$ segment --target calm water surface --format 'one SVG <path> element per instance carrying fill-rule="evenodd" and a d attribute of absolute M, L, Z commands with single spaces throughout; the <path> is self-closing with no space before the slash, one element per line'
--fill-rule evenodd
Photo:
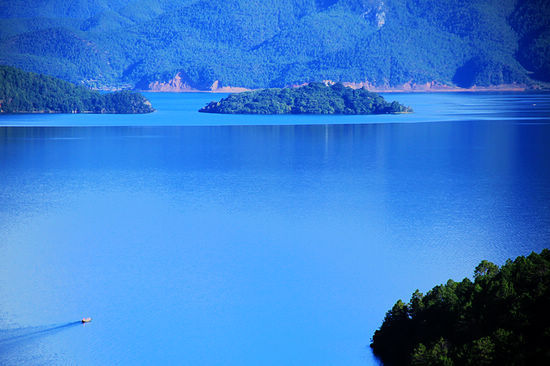
<path fill-rule="evenodd" d="M 0 238 L 0 365 L 148 365 L 152 364 L 233 365 L 377 365 L 367 345 L 386 312 L 398 298 L 408 299 L 415 288 L 424 291 L 451 278 L 458 280 L 470 275 L 482 258 L 502 265 L 506 259 L 550 247 L 550 94 L 410 94 L 388 95 L 414 107 L 416 114 L 393 116 L 231 116 L 198 114 L 194 111 L 217 96 L 201 94 L 150 94 L 150 98 L 159 112 L 144 116 L 48 115 L 0 116 Z M 72 323 L 85 315 L 94 318 L 91 324 Z"/>

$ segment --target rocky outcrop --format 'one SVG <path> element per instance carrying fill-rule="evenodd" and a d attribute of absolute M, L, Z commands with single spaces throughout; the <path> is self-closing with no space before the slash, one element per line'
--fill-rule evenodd
<path fill-rule="evenodd" d="M 383 27 L 386 21 L 386 7 L 383 1 L 372 1 L 368 2 L 370 6 L 365 6 L 364 11 L 361 16 L 365 19 L 369 21 L 379 29 Z"/>
<path fill-rule="evenodd" d="M 251 90 L 246 88 L 240 87 L 225 86 L 216 79 L 209 87 L 197 86 L 186 78 L 182 72 L 176 74 L 173 78 L 166 81 L 160 81 L 142 82 L 136 87 L 142 91 L 153 92 L 204 92 L 227 93 L 236 93 Z"/>
<path fill-rule="evenodd" d="M 343 85 L 355 89 L 359 89 L 364 87 L 369 91 L 386 93 L 391 92 L 466 92 L 489 91 L 524 91 L 529 87 L 524 84 L 505 84 L 486 86 L 478 86 L 474 85 L 469 88 L 464 88 L 435 81 L 424 83 L 420 83 L 409 82 L 399 85 L 393 86 L 379 85 L 375 85 L 367 81 L 363 82 L 342 82 Z M 323 82 L 328 85 L 336 84 L 331 80 L 324 80 Z"/>
<path fill-rule="evenodd" d="M 368 81 L 362 82 L 342 82 L 343 85 L 355 89 L 365 88 L 370 91 L 387 93 L 390 92 L 465 92 L 488 91 L 524 91 L 530 87 L 524 84 L 505 84 L 485 86 L 480 86 L 472 85 L 471 87 L 465 88 L 450 84 L 445 84 L 437 81 L 433 81 L 424 83 L 416 83 L 412 81 L 402 84 L 394 86 L 375 84 Z M 224 93 L 238 93 L 253 90 L 242 87 L 225 86 L 217 79 L 212 84 L 202 83 L 209 86 L 197 86 L 187 79 L 182 73 L 178 73 L 173 78 L 166 81 L 153 81 L 142 83 L 135 88 L 141 91 L 152 92 L 201 92 Z M 337 82 L 330 80 L 322 80 L 327 85 L 333 85 Z M 294 88 L 303 86 L 309 84 L 307 83 L 287 86 Z"/>

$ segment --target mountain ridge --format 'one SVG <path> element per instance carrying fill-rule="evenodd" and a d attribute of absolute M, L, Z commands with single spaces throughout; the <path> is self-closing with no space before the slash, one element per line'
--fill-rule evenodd
<path fill-rule="evenodd" d="M 550 81 L 550 10 L 546 0 L 438 0 L 279 0 L 268 4 L 258 1 L 232 0 L 153 0 L 116 2 L 112 0 L 83 1 L 68 10 L 59 0 L 47 0 L 44 5 L 27 10 L 21 1 L 4 4 L 0 18 L 0 62 L 31 71 L 48 74 L 96 88 L 115 88 L 128 87 L 148 90 L 142 86 L 168 83 L 178 74 L 191 89 L 207 91 L 216 80 L 220 89 L 235 86 L 250 89 L 285 86 L 320 80 L 370 84 L 378 88 L 392 89 L 408 83 L 419 85 L 431 84 L 462 88 L 515 84 L 531 87 L 542 81 Z M 52 53 L 39 52 L 53 41 L 49 35 L 64 45 Z M 81 38 L 98 49 L 97 55 L 79 44 Z M 54 10 L 59 8 L 66 17 L 56 19 Z M 42 18 L 31 18 L 40 13 Z"/>

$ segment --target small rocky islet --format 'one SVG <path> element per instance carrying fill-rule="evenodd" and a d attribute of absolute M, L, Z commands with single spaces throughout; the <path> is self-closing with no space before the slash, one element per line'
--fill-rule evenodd
<path fill-rule="evenodd" d="M 303 86 L 292 88 L 272 88 L 233 94 L 218 101 L 211 102 L 198 111 L 205 113 L 236 114 L 338 114 L 357 115 L 380 114 L 411 113 L 412 109 L 396 101 L 388 102 L 381 96 L 364 88 L 358 89 L 347 87 L 340 83 L 329 85 L 319 82 L 313 82 Z"/>

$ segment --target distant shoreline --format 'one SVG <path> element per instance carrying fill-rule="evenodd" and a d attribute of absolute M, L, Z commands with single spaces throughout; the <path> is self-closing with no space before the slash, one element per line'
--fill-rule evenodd
<path fill-rule="evenodd" d="M 436 89 L 415 89 L 393 88 L 367 88 L 369 91 L 379 93 L 436 93 L 459 92 L 463 93 L 486 92 L 519 92 L 542 91 L 550 91 L 550 90 L 546 89 L 519 88 L 505 88 L 489 87 L 487 88 L 458 88 Z M 230 89 L 220 90 L 158 90 L 136 89 L 134 90 L 138 92 L 153 93 L 195 93 L 216 94 L 239 93 L 258 90 L 267 88 L 250 89 L 244 88 L 235 88 L 235 90 Z"/>
<path fill-rule="evenodd" d="M 86 111 L 82 111 L 74 112 L 76 111 L 66 112 L 51 110 L 29 111 L 23 111 L 7 112 L 0 110 L 0 115 L 7 115 L 40 114 L 66 114 L 64 115 L 71 114 L 97 114 L 95 115 L 104 114 L 108 114 L 112 115 L 117 114 L 117 115 L 124 114 L 143 114 L 154 113 L 156 110 L 150 112 L 142 113 L 137 113 L 115 112 L 102 112 Z"/>
<path fill-rule="evenodd" d="M 511 92 L 550 91 L 550 89 L 542 88 L 534 88 L 523 85 L 506 84 L 497 86 L 481 87 L 476 86 L 469 88 L 463 88 L 452 86 L 427 84 L 415 85 L 404 85 L 393 87 L 378 87 L 364 83 L 358 83 L 342 82 L 343 85 L 356 89 L 366 87 L 368 91 L 379 93 L 435 93 L 458 92 L 470 93 L 479 92 Z M 166 84 L 160 85 L 156 83 L 155 87 L 148 89 L 136 89 L 136 91 L 151 93 L 209 93 L 213 94 L 228 93 L 238 93 L 263 89 L 266 88 L 259 88 L 253 89 L 241 87 L 223 87 L 212 89 L 197 89 L 186 86 L 182 87 Z M 293 85 L 286 87 L 297 87 L 305 84 Z"/>
<path fill-rule="evenodd" d="M 379 88 L 367 89 L 370 91 L 381 93 L 435 93 L 458 92 L 468 93 L 479 92 L 522 92 L 536 90 L 538 89 L 530 89 L 523 87 L 487 87 L 483 88 L 479 87 L 473 88 L 468 88 L 448 87 L 450 88 L 434 89 L 416 89 L 394 88 Z"/>

